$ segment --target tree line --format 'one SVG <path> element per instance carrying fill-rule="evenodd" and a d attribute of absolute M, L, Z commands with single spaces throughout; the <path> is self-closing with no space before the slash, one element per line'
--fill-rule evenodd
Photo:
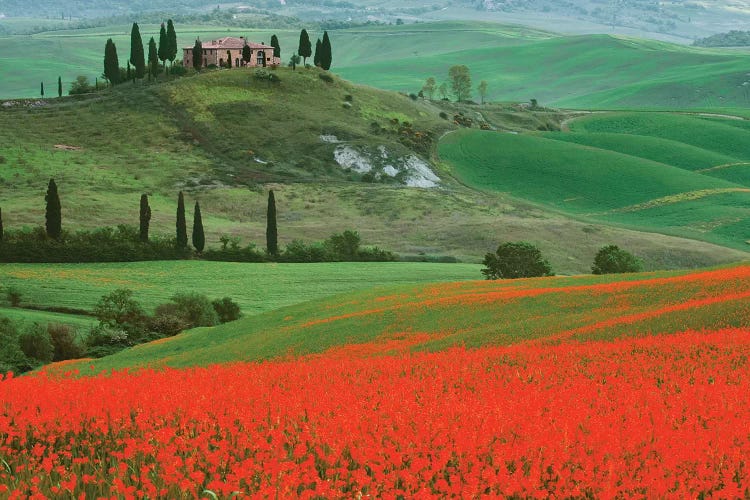
<path fill-rule="evenodd" d="M 333 235 L 321 243 L 306 244 L 298 240 L 291 241 L 283 251 L 279 248 L 276 201 L 273 190 L 268 192 L 266 216 L 266 250 L 258 250 L 253 243 L 241 248 L 238 239 L 222 236 L 220 240 L 222 246 L 218 249 L 206 249 L 206 240 L 200 202 L 196 200 L 193 210 L 192 231 L 188 233 L 185 201 L 183 191 L 178 192 L 174 237 L 150 236 L 150 225 L 152 214 L 147 193 L 140 196 L 138 228 L 123 224 L 116 227 L 69 233 L 63 232 L 61 203 L 57 185 L 51 178 L 45 196 L 45 227 L 29 231 L 4 231 L 0 207 L 0 262 L 78 262 L 164 260 L 199 258 L 208 260 L 253 262 L 390 261 L 397 260 L 393 253 L 374 247 L 363 247 L 358 232 L 349 230 Z"/>
<path fill-rule="evenodd" d="M 448 80 L 438 85 L 435 77 L 428 77 L 425 83 L 415 96 L 433 100 L 436 95 L 444 100 L 448 100 L 449 95 L 453 96 L 458 102 L 469 100 L 472 96 L 473 89 L 471 76 L 469 68 L 465 65 L 454 65 L 449 68 L 448 73 Z M 481 99 L 483 105 L 488 94 L 488 84 L 486 80 L 483 80 L 477 85 L 476 90 Z"/>
<path fill-rule="evenodd" d="M 104 52 L 104 66 L 103 77 L 112 85 L 116 85 L 124 81 L 142 79 L 148 74 L 149 78 L 156 77 L 162 70 L 166 72 L 166 61 L 173 65 L 178 52 L 177 37 L 173 22 L 170 18 L 166 23 L 161 23 L 158 46 L 153 36 L 148 43 L 148 54 L 146 58 L 143 43 L 138 24 L 134 22 L 131 29 L 130 55 L 125 69 L 121 68 L 115 44 L 111 38 L 106 41 Z M 159 67 L 159 60 L 162 64 L 161 71 Z"/>

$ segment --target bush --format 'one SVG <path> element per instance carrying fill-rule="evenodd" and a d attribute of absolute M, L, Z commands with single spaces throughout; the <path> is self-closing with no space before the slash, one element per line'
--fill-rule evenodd
<path fill-rule="evenodd" d="M 83 75 L 77 76 L 75 81 L 71 83 L 68 95 L 77 95 L 89 93 L 93 92 L 96 90 L 94 86 L 90 84 L 87 76 Z"/>
<path fill-rule="evenodd" d="M 187 69 L 183 66 L 181 62 L 177 63 L 171 67 L 170 71 L 170 75 L 179 76 L 183 76 L 187 73 Z"/>
<path fill-rule="evenodd" d="M 319 78 L 325 82 L 329 83 L 333 83 L 334 81 L 333 77 L 328 73 L 322 72 L 318 74 Z"/>
<path fill-rule="evenodd" d="M 48 331 L 46 327 L 35 322 L 27 328 L 18 338 L 21 349 L 26 356 L 43 364 L 50 363 L 54 357 L 54 346 Z"/>
<path fill-rule="evenodd" d="M 448 116 L 446 112 L 442 111 L 439 114 L 440 118 L 447 120 L 448 118 Z"/>
<path fill-rule="evenodd" d="M 157 306 L 154 315 L 149 321 L 148 328 L 151 332 L 155 332 L 165 336 L 174 336 L 189 327 L 187 321 L 181 316 L 176 303 L 168 303 Z"/>
<path fill-rule="evenodd" d="M 213 307 L 219 319 L 220 323 L 225 323 L 239 319 L 241 316 L 241 310 L 238 304 L 233 301 L 230 297 L 225 297 L 221 299 L 217 299 L 212 302 Z"/>
<path fill-rule="evenodd" d="M 147 319 L 145 312 L 138 302 L 132 298 L 133 292 L 128 289 L 118 289 L 108 294 L 103 296 L 95 306 L 93 312 L 100 324 L 124 330 L 132 334 L 142 329 Z"/>
<path fill-rule="evenodd" d="M 603 274 L 639 272 L 643 269 L 640 260 L 630 253 L 621 249 L 615 245 L 609 245 L 600 249 L 595 257 L 592 269 L 592 273 L 598 275 Z"/>
<path fill-rule="evenodd" d="M 180 293 L 173 296 L 170 300 L 174 303 L 176 314 L 187 324 L 187 328 L 193 328 L 201 326 L 213 326 L 219 323 L 219 318 L 212 304 L 205 295 L 196 293 Z"/>
<path fill-rule="evenodd" d="M 103 357 L 120 351 L 132 345 L 127 332 L 121 328 L 113 327 L 103 324 L 101 324 L 91 328 L 86 339 L 86 356 L 96 358 Z"/>
<path fill-rule="evenodd" d="M 34 368 L 33 364 L 27 357 L 22 350 L 19 344 L 18 333 L 14 324 L 8 318 L 0 318 L 0 373 L 6 373 L 10 371 L 17 373 L 23 373 Z"/>
<path fill-rule="evenodd" d="M 53 361 L 62 361 L 70 359 L 77 359 L 83 357 L 84 353 L 84 349 L 77 340 L 77 333 L 74 329 L 67 325 L 54 323 L 50 323 L 47 327 L 48 332 L 54 348 Z"/>
<path fill-rule="evenodd" d="M 526 242 L 508 242 L 500 245 L 495 253 L 486 254 L 483 264 L 487 267 L 481 270 L 487 280 L 498 279 L 512 279 L 530 277 L 553 276 L 549 263 L 543 259 L 540 250 L 535 246 Z"/>

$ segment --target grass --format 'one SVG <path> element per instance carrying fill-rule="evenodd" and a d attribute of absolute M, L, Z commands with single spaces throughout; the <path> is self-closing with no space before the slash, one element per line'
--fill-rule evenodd
<path fill-rule="evenodd" d="M 153 365 L 186 366 L 237 361 L 254 361 L 340 350 L 344 356 L 382 354 L 391 349 L 441 350 L 456 345 L 471 347 L 514 344 L 520 342 L 554 342 L 567 339 L 580 340 L 611 339 L 623 336 L 661 335 L 690 329 L 699 330 L 749 326 L 750 268 L 746 265 L 691 273 L 656 273 L 615 276 L 534 279 L 494 282 L 480 281 L 440 284 L 381 287 L 282 308 L 218 327 L 196 329 L 172 338 L 143 345 L 94 362 L 94 371 Z"/>
<path fill-rule="evenodd" d="M 211 299 L 229 296 L 240 305 L 245 315 L 252 315 L 317 298 L 377 286 L 477 279 L 481 277 L 479 265 L 469 264 L 397 263 L 258 264 L 178 261 L 133 263 L 49 265 L 43 264 L 5 264 L 0 267 L 0 282 L 5 287 L 14 287 L 22 293 L 22 304 L 33 304 L 47 306 L 92 309 L 101 296 L 119 288 L 133 289 L 135 299 L 151 312 L 159 304 L 167 302 L 176 292 L 193 291 L 206 294 Z M 16 309 L 6 309 L 2 311 L 21 311 Z"/>
<path fill-rule="evenodd" d="M 462 131 L 447 136 L 440 146 L 440 156 L 452 166 L 457 177 L 472 187 L 510 194 L 577 217 L 624 225 L 640 230 L 655 231 L 712 242 L 746 251 L 750 235 L 750 176 L 743 162 L 749 160 L 748 130 L 739 125 L 745 122 L 665 113 L 630 113 L 593 114 L 570 122 L 572 132 L 516 135 L 488 132 Z"/>
<path fill-rule="evenodd" d="M 98 322 L 94 318 L 71 314 L 66 314 L 17 308 L 4 307 L 0 307 L 0 317 L 8 318 L 18 325 L 26 325 L 36 323 L 45 324 L 52 323 L 56 323 L 69 325 L 75 328 L 84 330 Z"/>

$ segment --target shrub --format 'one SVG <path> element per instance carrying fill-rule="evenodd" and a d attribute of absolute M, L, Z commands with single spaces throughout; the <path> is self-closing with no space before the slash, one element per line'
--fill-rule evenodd
<path fill-rule="evenodd" d="M 54 357 L 54 347 L 48 331 L 46 327 L 35 322 L 27 328 L 18 338 L 19 344 L 23 352 L 27 357 L 45 364 L 50 363 Z"/>
<path fill-rule="evenodd" d="M 439 114 L 440 118 L 447 120 L 448 118 L 448 114 L 446 112 L 442 111 Z"/>
<path fill-rule="evenodd" d="M 548 276 L 553 275 L 549 263 L 543 259 L 540 250 L 535 246 L 526 242 L 508 242 L 500 245 L 495 253 L 487 253 L 483 262 L 486 267 L 481 271 L 488 280 L 495 279 L 514 279 L 518 278 Z"/>
<path fill-rule="evenodd" d="M 329 83 L 333 83 L 334 81 L 334 79 L 330 74 L 322 72 L 318 74 L 319 78 L 325 82 Z"/>
<path fill-rule="evenodd" d="M 180 293 L 173 296 L 170 300 L 176 305 L 175 312 L 186 323 L 188 328 L 192 328 L 202 326 L 213 326 L 219 323 L 219 318 L 212 304 L 205 295 L 197 293 Z"/>
<path fill-rule="evenodd" d="M 75 81 L 71 83 L 68 95 L 77 95 L 89 93 L 93 92 L 96 90 L 94 86 L 90 84 L 87 76 L 83 75 L 77 76 Z"/>
<path fill-rule="evenodd" d="M 26 356 L 22 350 L 18 341 L 18 333 L 14 324 L 8 318 L 0 318 L 0 373 L 6 373 L 10 371 L 17 373 L 22 373 L 31 370 L 34 366 Z"/>
<path fill-rule="evenodd" d="M 86 339 L 86 356 L 95 358 L 102 357 L 118 352 L 123 349 L 132 345 L 127 332 L 121 328 L 113 327 L 105 324 L 101 324 L 91 328 Z"/>
<path fill-rule="evenodd" d="M 165 336 L 173 336 L 179 333 L 189 327 L 188 323 L 181 315 L 175 302 L 158 305 L 153 316 L 149 321 L 148 326 L 149 330 Z"/>
<path fill-rule="evenodd" d="M 93 311 L 100 324 L 124 330 L 132 334 L 142 328 L 145 323 L 147 318 L 143 309 L 137 301 L 132 298 L 133 292 L 128 289 L 118 289 L 102 297 L 95 306 Z"/>
<path fill-rule="evenodd" d="M 597 275 L 601 274 L 624 273 L 638 272 L 642 270 L 642 266 L 640 260 L 630 253 L 621 249 L 615 245 L 609 245 L 600 249 L 595 257 L 592 269 L 592 273 Z"/>
<path fill-rule="evenodd" d="M 170 70 L 170 74 L 176 76 L 183 76 L 187 73 L 187 69 L 181 64 L 183 63 L 180 63 L 173 65 Z"/>
<path fill-rule="evenodd" d="M 67 325 L 54 323 L 50 323 L 47 327 L 48 332 L 54 348 L 53 361 L 62 361 L 70 359 L 77 359 L 83 357 L 84 353 L 84 348 L 77 340 L 77 331 Z"/>
<path fill-rule="evenodd" d="M 241 316 L 241 311 L 239 305 L 233 301 L 230 297 L 225 297 L 221 299 L 217 299 L 212 302 L 213 307 L 219 319 L 220 323 L 225 323 L 239 319 Z"/>
<path fill-rule="evenodd" d="M 351 94 L 347 94 L 346 96 L 345 94 L 344 100 L 348 102 L 353 102 L 353 96 Z"/>
<path fill-rule="evenodd" d="M 413 93 L 411 93 L 408 95 L 411 100 L 416 101 L 418 99 L 418 95 Z"/>

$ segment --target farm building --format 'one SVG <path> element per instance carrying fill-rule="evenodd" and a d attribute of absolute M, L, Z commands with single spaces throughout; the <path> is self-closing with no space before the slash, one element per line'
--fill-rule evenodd
<path fill-rule="evenodd" d="M 280 65 L 280 58 L 274 56 L 274 46 L 249 42 L 243 37 L 225 37 L 202 43 L 203 60 L 201 66 L 206 67 L 210 65 L 225 66 L 228 60 L 231 61 L 232 67 L 253 66 L 264 66 Z M 193 67 L 193 46 L 183 48 L 183 66 L 188 67 Z M 245 45 L 249 46 L 251 53 L 250 62 L 243 61 L 243 49 Z"/>

